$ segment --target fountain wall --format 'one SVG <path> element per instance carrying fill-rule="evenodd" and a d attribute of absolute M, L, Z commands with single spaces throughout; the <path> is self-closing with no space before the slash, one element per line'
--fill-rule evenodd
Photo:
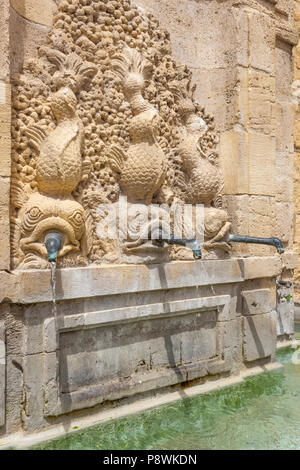
<path fill-rule="evenodd" d="M 0 224 L 0 435 L 37 432 L 87 414 L 98 416 L 108 409 L 176 389 L 183 391 L 186 386 L 196 385 L 246 373 L 261 365 L 266 370 L 274 364 L 277 338 L 288 341 L 293 335 L 293 289 L 283 284 L 276 288 L 275 278 L 290 282 L 298 259 L 293 250 L 293 105 L 290 91 L 292 80 L 292 47 L 298 42 L 293 21 L 293 1 L 182 1 L 136 0 L 134 15 L 128 6 L 125 41 L 129 49 L 119 50 L 125 32 L 116 20 L 112 29 L 110 19 L 118 20 L 119 2 L 60 2 L 25 0 L 0 0 L 2 14 L 0 20 Z M 96 204 L 115 205 L 120 189 L 134 206 L 133 193 L 138 192 L 144 205 L 171 204 L 174 197 L 184 202 L 206 202 L 207 214 L 220 224 L 206 237 L 203 260 L 195 261 L 188 250 L 174 248 L 149 254 L 144 250 L 130 252 L 132 241 L 104 243 L 95 236 Z M 211 199 L 201 199 L 187 179 L 180 187 L 185 170 L 179 160 L 195 151 L 188 138 L 194 128 L 206 124 L 209 129 L 200 147 L 222 180 Z M 144 161 L 140 178 L 123 161 L 130 162 L 132 140 L 135 144 L 134 162 L 140 158 L 136 148 L 149 140 L 149 124 L 160 118 L 160 125 L 151 127 L 160 148 L 153 157 L 159 169 L 161 155 L 169 155 L 165 181 L 159 172 L 157 186 L 147 188 L 148 180 L 142 176 L 151 170 Z M 68 234 L 65 255 L 58 260 L 56 279 L 57 322 L 54 322 L 50 271 L 42 237 L 53 228 Z M 41 164 L 63 156 L 71 134 L 76 144 L 72 151 L 79 174 L 60 180 Z M 280 237 L 286 252 L 280 256 L 273 247 L 236 243 L 229 253 L 221 235 L 230 229 L 232 233 L 262 237 Z M 131 89 L 128 71 L 133 65 L 146 83 L 146 93 L 136 101 Z M 143 22 L 135 18 L 148 18 L 151 37 L 146 47 L 133 32 Z M 72 20 L 81 16 L 91 22 L 100 19 L 96 29 L 83 28 L 81 35 L 74 32 Z M 49 108 L 63 104 L 69 113 L 60 125 L 60 115 Z M 101 20 L 96 4 L 110 4 L 106 12 L 107 23 Z M 202 173 L 195 168 L 191 175 L 197 183 Z M 157 17 L 162 32 L 154 36 Z M 44 214 L 40 227 L 39 211 Z M 51 147 L 59 141 L 58 150 Z"/>

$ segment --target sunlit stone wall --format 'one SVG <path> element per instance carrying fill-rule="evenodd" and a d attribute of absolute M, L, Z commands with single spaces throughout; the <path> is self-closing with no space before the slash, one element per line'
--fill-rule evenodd
<path fill-rule="evenodd" d="M 294 142 L 295 157 L 294 164 L 294 193 L 295 215 L 294 249 L 300 255 L 300 110 L 299 106 L 300 76 L 300 41 L 297 45 L 294 49 L 294 76 L 293 89 L 295 112 Z M 295 0 L 294 5 L 295 28 L 300 32 L 300 0 Z M 295 287 L 295 296 L 296 300 L 300 301 L 300 270 L 296 269 L 294 277 Z"/>
<path fill-rule="evenodd" d="M 167 0 L 135 0 L 137 6 L 153 14 L 170 33 L 174 57 L 179 65 L 190 67 L 197 85 L 196 98 L 214 118 L 220 138 L 219 148 L 224 179 L 223 203 L 229 214 L 232 224 L 232 232 L 237 234 L 281 237 L 286 248 L 291 249 L 293 236 L 293 106 L 291 97 L 292 69 L 292 48 L 297 42 L 293 16 L 294 0 Z M 56 364 L 56 334 L 48 335 L 53 322 L 49 271 L 27 273 L 11 270 L 9 209 L 11 165 L 11 74 L 21 73 L 25 59 L 37 57 L 37 46 L 45 44 L 58 0 L 0 0 L 0 319 L 0 435 L 7 435 L 22 429 L 26 432 L 36 432 L 50 425 L 47 417 L 69 412 L 69 394 L 61 409 Z M 127 306 L 140 321 L 143 306 L 159 305 L 159 309 L 152 314 L 164 313 L 165 303 L 192 299 L 193 313 L 199 309 L 198 299 L 209 297 L 209 305 L 217 308 L 224 296 L 230 298 L 229 316 L 221 318 L 220 330 L 227 334 L 228 344 L 220 342 L 228 358 L 228 371 L 238 374 L 245 362 L 252 366 L 258 362 L 273 361 L 275 356 L 276 293 L 274 280 L 286 265 L 289 276 L 295 264 L 289 253 L 281 259 L 271 247 L 244 245 L 233 248 L 233 255 L 246 255 L 249 259 L 210 261 L 207 266 L 209 278 L 194 264 L 170 263 L 165 271 L 160 267 L 130 267 L 86 268 L 64 270 L 58 284 L 58 299 L 63 317 L 71 316 L 71 329 L 84 328 L 86 319 L 97 326 L 103 321 L 102 308 L 109 319 L 117 323 L 127 313 Z M 103 385 L 94 368 L 92 378 L 96 383 L 92 399 L 84 393 L 72 405 L 74 410 L 99 404 L 97 387 Z M 74 374 L 86 370 L 86 365 L 74 362 Z M 62 325 L 63 345 L 67 342 L 68 323 Z M 249 314 L 247 296 L 251 299 L 251 292 L 258 295 L 249 303 L 256 306 Z M 129 346 L 134 349 L 140 340 L 138 330 Z M 264 345 L 263 351 L 257 349 L 255 334 Z M 172 369 L 169 383 L 177 383 L 178 378 Z M 60 370 L 62 383 L 67 387 L 65 369 Z M 203 375 L 219 373 L 219 368 L 211 371 L 204 370 Z M 123 297 L 114 288 L 122 283 Z M 86 386 L 85 377 L 79 376 L 79 385 Z M 297 172 L 300 168 L 296 165 L 295 198 L 297 194 Z M 163 387 L 163 380 L 159 377 L 157 387 Z M 112 317 L 117 308 L 121 318 Z M 109 288 L 103 290 L 103 277 Z M 133 383 L 132 394 L 139 392 Z M 205 354 L 211 355 L 209 343 Z M 103 273 L 112 270 L 111 278 Z M 257 328 L 253 335 L 251 323 Z M 56 424 L 65 420 L 59 417 Z"/>
<path fill-rule="evenodd" d="M 136 0 L 138 4 L 158 17 L 162 26 L 170 31 L 174 57 L 178 62 L 191 68 L 197 86 L 196 97 L 215 118 L 220 135 L 220 147 L 223 174 L 225 179 L 224 202 L 230 215 L 234 233 L 266 237 L 277 236 L 283 240 L 285 247 L 291 248 L 293 235 L 293 113 L 290 88 L 292 81 L 292 47 L 297 41 L 297 35 L 293 28 L 293 0 L 251 1 L 220 1 L 171 0 L 165 3 L 158 0 Z M 234 246 L 234 254 L 255 255 L 270 254 L 274 252 L 272 248 L 254 245 Z"/>

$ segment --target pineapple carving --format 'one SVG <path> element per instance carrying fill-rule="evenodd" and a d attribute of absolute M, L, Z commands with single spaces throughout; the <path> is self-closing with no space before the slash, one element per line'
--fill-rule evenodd
<path fill-rule="evenodd" d="M 120 174 L 120 187 L 130 202 L 143 202 L 147 204 L 151 203 L 154 195 L 162 185 L 165 179 L 167 168 L 166 158 L 156 139 L 160 120 L 158 112 L 150 103 L 143 98 L 143 90 L 147 76 L 151 71 L 151 64 L 136 51 L 127 47 L 121 54 L 113 58 L 112 65 L 116 75 L 121 81 L 125 97 L 129 103 L 134 116 L 129 123 L 129 130 L 131 141 L 129 148 L 126 153 L 117 145 L 112 145 L 109 154 L 109 158 L 112 169 Z"/>
<path fill-rule="evenodd" d="M 14 240 L 20 245 L 21 268 L 43 267 L 47 258 L 47 252 L 44 242 L 46 234 L 52 231 L 58 231 L 63 237 L 63 247 L 58 254 L 60 258 L 70 253 L 82 251 L 83 247 L 83 240 L 86 234 L 85 223 L 85 214 L 82 205 L 73 199 L 72 193 L 81 180 L 87 178 L 89 171 L 89 161 L 82 161 L 84 141 L 84 131 L 82 123 L 76 112 L 77 99 L 75 93 L 79 87 L 95 74 L 96 70 L 95 66 L 84 62 L 74 54 L 69 57 L 60 52 L 45 48 L 43 53 L 59 68 L 52 79 L 59 90 L 47 98 L 57 125 L 49 134 L 42 126 L 36 125 L 26 128 L 26 134 L 29 140 L 29 144 L 34 150 L 37 156 L 36 165 L 36 178 L 38 191 L 32 194 L 24 193 L 17 223 L 19 230 L 19 240 Z"/>
<path fill-rule="evenodd" d="M 185 129 L 185 135 L 178 148 L 178 152 L 181 158 L 184 181 L 183 187 L 181 190 L 181 196 L 185 203 L 192 204 L 204 204 L 204 248 L 208 250 L 218 248 L 228 252 L 231 246 L 223 240 L 231 225 L 228 219 L 227 213 L 219 207 L 220 195 L 224 185 L 222 176 L 218 166 L 218 155 L 214 152 L 205 152 L 202 147 L 202 140 L 207 133 L 208 127 L 204 119 L 196 113 L 195 105 L 190 96 L 192 91 L 188 82 L 185 90 L 177 83 L 173 85 L 173 89 L 178 101 L 178 110 L 183 122 Z"/>

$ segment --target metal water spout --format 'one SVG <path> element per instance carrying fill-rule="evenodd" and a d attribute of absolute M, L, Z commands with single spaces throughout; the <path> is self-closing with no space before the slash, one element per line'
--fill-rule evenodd
<path fill-rule="evenodd" d="M 47 251 L 48 256 L 48 260 L 51 262 L 56 262 L 57 257 L 58 253 L 63 246 L 63 241 L 62 237 L 59 233 L 53 232 L 54 233 L 49 233 L 45 238 L 45 244 Z"/>
<path fill-rule="evenodd" d="M 157 246 L 161 246 L 161 247 L 166 243 L 170 245 L 177 245 L 185 247 L 191 249 L 193 253 L 195 259 L 201 259 L 202 257 L 202 253 L 201 244 L 195 239 L 187 239 L 177 238 L 173 235 L 170 235 L 170 237 L 168 237 L 164 234 L 162 230 L 159 230 L 157 236 L 158 238 L 152 241 L 153 244 Z"/>
<path fill-rule="evenodd" d="M 277 249 L 277 252 L 281 254 L 284 253 L 284 249 L 282 241 L 278 238 L 268 238 L 254 237 L 238 235 L 234 235 L 229 233 L 226 236 L 226 241 L 230 243 L 233 242 L 240 243 L 244 243 L 259 244 L 273 246 Z"/>

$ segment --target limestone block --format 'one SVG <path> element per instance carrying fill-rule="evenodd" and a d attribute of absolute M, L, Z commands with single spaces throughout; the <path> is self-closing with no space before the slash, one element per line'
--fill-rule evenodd
<path fill-rule="evenodd" d="M 23 311 L 22 307 L 14 304 L 4 303 L 2 305 L 2 309 L 5 316 L 6 332 L 6 351 L 7 355 L 16 355 L 21 354 L 22 343 L 23 335 Z M 0 306 L 0 312 L 1 310 L 1 304 Z"/>
<path fill-rule="evenodd" d="M 16 301 L 18 298 L 18 280 L 16 275 L 9 273 L 5 271 L 0 271 L 0 303 L 6 301 Z"/>
<path fill-rule="evenodd" d="M 24 429 L 28 432 L 33 432 L 41 428 L 43 419 L 43 408 L 44 404 L 43 397 L 43 365 L 44 359 L 43 354 L 35 354 L 31 355 L 25 356 L 24 361 L 24 382 L 25 404 L 23 412 Z"/>
<path fill-rule="evenodd" d="M 281 260 L 279 256 L 274 256 L 270 257 L 252 257 L 247 260 L 244 265 L 244 270 L 245 278 L 249 279 L 266 278 L 270 278 L 278 276 L 282 270 L 282 264 Z M 264 262 L 261 261 L 264 260 Z"/>
<path fill-rule="evenodd" d="M 277 336 L 287 335 L 289 336 L 294 334 L 294 328 L 295 314 L 293 285 L 286 284 L 286 285 L 278 283 L 277 285 L 276 292 L 277 302 L 276 306 L 277 316 Z"/>
<path fill-rule="evenodd" d="M 11 73 L 21 73 L 23 70 L 23 66 L 26 59 L 31 59 L 37 56 L 37 45 L 41 45 L 46 42 L 49 29 L 49 27 L 28 21 L 16 13 L 14 9 L 10 9 L 10 27 L 12 31 L 19 31 L 19 34 L 12 34 L 10 40 L 11 54 L 14 58 L 11 64 Z M 20 36 L 22 33 L 22 40 L 20 40 Z"/>
<path fill-rule="evenodd" d="M 242 363 L 242 318 L 238 318 L 224 324 L 224 360 L 232 362 L 233 372 L 239 372 L 241 361 Z"/>
<path fill-rule="evenodd" d="M 236 8 L 232 10 L 235 19 L 236 25 L 236 42 L 237 40 L 236 48 L 236 52 L 237 64 L 247 68 L 249 64 L 248 46 L 249 36 L 249 30 L 248 13 L 242 9 Z"/>
<path fill-rule="evenodd" d="M 10 433 L 19 431 L 21 424 L 21 420 L 22 406 L 24 397 L 23 392 L 23 360 L 22 356 L 18 354 L 19 355 L 8 355 L 6 365 L 6 432 Z"/>
<path fill-rule="evenodd" d="M 214 116 L 217 130 L 223 132 L 231 129 L 236 123 L 237 118 L 236 101 L 238 96 L 237 83 L 237 72 L 234 66 L 209 70 L 200 68 L 193 70 L 193 81 L 198 84 L 197 88 L 195 92 L 195 97 L 197 101 L 205 106 L 206 111 Z"/>
<path fill-rule="evenodd" d="M 255 315 L 268 313 L 272 311 L 272 308 L 270 294 L 270 289 L 258 289 L 256 290 L 246 291 L 242 291 L 243 303 L 243 310 L 242 308 L 243 315 Z"/>
<path fill-rule="evenodd" d="M 0 13 L 1 11 L 0 20 L 0 80 L 8 82 L 10 75 L 10 69 L 9 46 L 9 10 L 10 0 L 0 0 Z"/>
<path fill-rule="evenodd" d="M 15 10 L 18 14 L 29 20 L 39 24 L 48 26 L 52 26 L 53 20 L 53 15 L 57 8 L 55 0 L 43 0 L 43 3 L 39 0 L 11 0 L 11 5 Z"/>
<path fill-rule="evenodd" d="M 281 152 L 285 152 L 289 154 L 293 153 L 294 147 L 293 131 L 294 125 L 294 117 L 293 104 L 288 102 L 281 102 L 276 104 L 276 119 L 277 123 L 276 130 L 276 145 L 277 151 Z"/>
<path fill-rule="evenodd" d="M 9 177 L 11 172 L 11 96 L 10 85 L 9 85 L 2 81 L 0 81 L 0 176 Z"/>
<path fill-rule="evenodd" d="M 293 251 L 286 251 L 282 256 L 281 254 L 282 261 L 284 268 L 289 270 L 292 269 L 296 269 L 299 265 L 299 254 Z"/>
<path fill-rule="evenodd" d="M 248 174 L 248 136 L 244 131 L 232 130 L 220 134 L 220 147 L 221 167 L 225 185 L 223 192 L 225 194 L 247 194 L 249 185 Z"/>
<path fill-rule="evenodd" d="M 221 166 L 225 183 L 224 194 L 248 194 L 267 195 L 271 196 L 276 194 L 275 169 L 275 137 L 267 135 L 255 133 L 246 133 L 243 131 L 236 130 L 222 133 L 221 132 L 220 141 Z"/>
<path fill-rule="evenodd" d="M 4 323 L 2 320 L 0 323 L 0 427 L 4 425 L 5 423 L 5 399 L 6 377 L 6 369 L 5 367 L 6 363 L 6 359 L 5 336 L 5 330 Z"/>
<path fill-rule="evenodd" d="M 116 322 L 104 327 L 60 333 L 61 358 L 60 363 L 60 379 L 61 391 L 72 392 L 84 387 L 120 377 L 127 377 L 139 372 L 158 368 L 173 367 L 212 358 L 217 356 L 216 331 L 217 312 L 213 312 L 188 313 L 184 315 L 173 316 L 171 320 L 167 318 L 159 318 L 154 321 L 150 320 L 137 321 L 124 324 Z"/>
<path fill-rule="evenodd" d="M 10 265 L 10 233 L 9 210 L 9 196 L 10 186 L 9 179 L 0 176 L 0 224 L 1 228 L 0 235 L 0 269 L 4 270 L 9 269 Z M 0 286 L 4 289 L 5 289 L 5 286 Z"/>
<path fill-rule="evenodd" d="M 243 341 L 244 359 L 247 363 L 255 360 L 275 355 L 276 343 L 276 318 L 272 312 L 259 315 L 249 315 L 243 317 Z"/>
<path fill-rule="evenodd" d="M 224 296 L 204 297 L 174 301 L 162 304 L 153 303 L 117 308 L 100 311 L 90 311 L 84 314 L 68 315 L 58 324 L 60 340 L 56 337 L 53 318 L 46 319 L 43 323 L 44 328 L 45 350 L 43 367 L 44 375 L 45 406 L 44 411 L 46 415 L 58 415 L 71 410 L 93 405 L 108 399 L 114 399 L 204 376 L 231 370 L 242 337 L 234 317 L 236 298 L 231 303 L 229 294 Z"/>
<path fill-rule="evenodd" d="M 286 243 L 288 248 L 292 248 L 293 236 L 293 230 L 294 212 L 293 203 L 288 203 L 276 202 L 276 236 L 280 238 L 284 242 Z"/>
<path fill-rule="evenodd" d="M 286 335 L 294 335 L 294 303 L 292 294 L 290 289 L 285 288 L 286 293 L 282 294 L 278 293 L 277 312 L 277 336 Z"/>
<path fill-rule="evenodd" d="M 275 78 L 271 75 L 263 71 L 250 68 L 248 71 L 248 78 L 246 86 L 249 91 L 249 104 L 248 108 L 249 114 L 249 127 L 258 133 L 264 133 L 270 135 L 275 135 Z"/>
<path fill-rule="evenodd" d="M 249 154 L 249 165 L 248 169 L 249 173 L 249 187 L 248 194 L 267 195 L 272 196 L 276 194 L 275 165 L 275 137 L 256 133 L 249 133 L 249 146 L 248 150 Z"/>
<path fill-rule="evenodd" d="M 290 94 L 291 86 L 293 78 L 292 73 L 293 72 L 292 65 L 292 55 L 291 46 L 285 42 L 277 39 L 276 44 L 275 54 L 276 68 L 275 66 L 276 74 L 276 96 L 278 101 L 282 102 L 290 100 Z"/>
<path fill-rule="evenodd" d="M 230 2 L 223 2 L 221 9 L 218 2 L 192 2 L 188 0 L 174 0 L 162 3 L 161 0 L 135 0 L 136 5 L 153 14 L 159 19 L 161 28 L 165 28 L 170 32 L 171 38 L 172 48 L 175 58 L 181 63 L 193 68 L 199 68 L 203 67 L 209 69 L 233 65 L 235 58 L 234 52 L 236 48 L 235 20 Z M 205 42 L 206 47 L 202 47 Z M 187 38 L 187 30 L 189 33 Z"/>
<path fill-rule="evenodd" d="M 248 129 L 249 113 L 249 88 L 248 84 L 249 74 L 249 68 L 237 66 L 237 80 L 235 97 L 236 119 L 237 121 L 245 130 Z"/>
<path fill-rule="evenodd" d="M 249 60 L 252 67 L 274 74 L 274 59 L 275 37 L 274 24 L 270 17 L 263 15 L 258 12 L 252 11 L 249 15 Z"/>
<path fill-rule="evenodd" d="M 276 176 L 277 190 L 275 198 L 277 202 L 289 202 L 293 201 L 293 177 L 294 163 L 293 154 L 289 154 L 285 153 L 277 152 L 276 163 Z"/>

